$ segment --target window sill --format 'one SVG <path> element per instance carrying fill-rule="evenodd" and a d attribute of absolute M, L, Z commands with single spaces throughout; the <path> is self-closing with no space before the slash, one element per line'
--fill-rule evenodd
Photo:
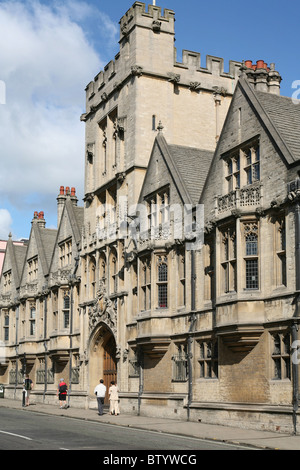
<path fill-rule="evenodd" d="M 289 384 L 291 383 L 291 379 L 288 378 L 280 379 L 273 378 L 269 380 L 270 384 Z"/>
<path fill-rule="evenodd" d="M 196 380 L 197 383 L 202 382 L 212 381 L 213 382 L 218 382 L 219 380 L 219 378 L 217 377 L 201 377 Z"/>

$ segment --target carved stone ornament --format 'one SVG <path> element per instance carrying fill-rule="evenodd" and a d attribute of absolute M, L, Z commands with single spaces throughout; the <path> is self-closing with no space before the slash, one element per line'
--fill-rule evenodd
<path fill-rule="evenodd" d="M 168 81 L 175 83 L 179 83 L 180 81 L 181 76 L 178 74 L 176 74 L 172 72 L 171 72 L 166 75 L 169 77 Z"/>
<path fill-rule="evenodd" d="M 154 20 L 152 23 L 152 27 L 153 31 L 158 32 L 161 30 L 161 22 L 157 21 L 159 20 Z"/>
<path fill-rule="evenodd" d="M 141 76 L 143 72 L 143 67 L 136 65 L 135 65 L 131 67 L 131 71 L 132 75 L 137 76 Z"/>
<path fill-rule="evenodd" d="M 89 326 L 90 332 L 100 322 L 104 323 L 108 326 L 116 337 L 117 331 L 117 310 L 114 306 L 112 302 L 107 295 L 104 283 L 100 280 L 99 287 L 97 292 L 95 301 L 93 306 L 89 308 L 88 314 L 89 316 Z"/>
<path fill-rule="evenodd" d="M 190 85 L 189 86 L 192 91 L 196 91 L 200 89 L 201 83 L 196 81 L 197 82 L 190 82 Z"/>

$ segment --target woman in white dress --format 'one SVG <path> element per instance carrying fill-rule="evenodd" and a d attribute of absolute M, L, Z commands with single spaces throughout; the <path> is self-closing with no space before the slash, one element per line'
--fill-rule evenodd
<path fill-rule="evenodd" d="M 110 414 L 120 415 L 119 407 L 119 403 L 118 388 L 114 381 L 112 381 L 108 391 L 109 395 L 110 405 Z"/>

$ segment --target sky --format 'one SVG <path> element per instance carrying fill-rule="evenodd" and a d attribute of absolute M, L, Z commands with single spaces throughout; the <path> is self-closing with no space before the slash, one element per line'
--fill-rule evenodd
<path fill-rule="evenodd" d="M 84 187 L 84 123 L 80 121 L 80 115 L 85 112 L 85 87 L 119 51 L 119 20 L 133 4 L 135 0 L 53 0 L 0 0 L 0 239 L 6 239 L 11 231 L 14 240 L 29 238 L 34 211 L 45 211 L 46 227 L 56 228 L 57 217 L 56 200 L 60 186 L 75 186 L 79 205 L 83 205 Z M 201 67 L 206 66 L 206 54 L 224 58 L 224 71 L 229 72 L 229 60 L 263 60 L 269 64 L 274 63 L 282 78 L 281 95 L 292 97 L 300 86 L 299 35 L 300 2 L 271 0 L 245 2 L 236 0 L 210 2 L 198 0 L 155 0 L 158 7 L 174 10 L 177 60 L 181 61 L 183 49 L 201 53 Z"/>

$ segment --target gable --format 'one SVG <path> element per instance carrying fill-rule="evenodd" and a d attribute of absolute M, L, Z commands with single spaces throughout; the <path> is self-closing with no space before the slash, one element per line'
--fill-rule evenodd
<path fill-rule="evenodd" d="M 245 174 L 247 170 L 245 160 L 245 153 L 248 149 L 258 146 L 259 150 L 259 178 L 257 182 L 262 190 L 259 189 L 259 194 L 253 203 L 253 208 L 269 206 L 273 200 L 283 200 L 286 196 L 286 186 L 289 164 L 293 162 L 294 158 L 277 129 L 272 114 L 278 112 L 278 108 L 271 113 L 262 106 L 261 101 L 268 102 L 269 109 L 271 109 L 271 103 L 277 101 L 278 96 L 273 97 L 268 93 L 256 92 L 245 79 L 241 79 L 236 88 L 220 137 L 200 202 L 204 204 L 206 218 L 210 219 L 216 216 L 216 199 L 230 193 L 228 173 L 226 166 L 229 162 L 231 156 L 240 155 L 240 175 L 244 178 L 239 188 L 244 192 L 253 182 L 246 182 Z M 238 196 L 241 197 L 241 190 Z"/>
<path fill-rule="evenodd" d="M 300 160 L 300 108 L 299 104 L 295 104 L 291 98 L 270 94 L 271 93 L 256 92 L 259 101 L 273 123 L 283 141 L 285 142 L 286 146 L 289 150 L 294 161 Z"/>
<path fill-rule="evenodd" d="M 0 285 L 3 289 L 3 275 L 10 271 L 11 273 L 11 291 L 18 288 L 20 284 L 20 278 L 22 271 L 26 254 L 27 249 L 27 245 L 17 245 L 9 238 L 6 248 L 5 253 L 2 272 L 0 280 Z"/>
<path fill-rule="evenodd" d="M 55 241 L 57 233 L 57 230 L 51 229 L 47 229 L 39 226 L 38 222 L 33 222 L 30 234 L 27 250 L 22 272 L 21 285 L 26 284 L 27 280 L 27 265 L 28 261 L 32 259 L 37 257 L 38 263 L 38 276 L 47 276 L 49 272 L 49 268 L 54 246 Z"/>
<path fill-rule="evenodd" d="M 172 175 L 172 164 L 166 161 L 162 147 L 158 144 L 158 140 L 156 138 L 152 151 L 148 166 L 139 198 L 139 202 L 142 203 L 145 199 L 161 189 L 162 188 L 168 186 L 170 187 L 170 204 L 182 203 L 183 201 L 177 186 L 174 180 L 174 175 Z"/>
<path fill-rule="evenodd" d="M 187 204 L 197 204 L 204 185 L 213 156 L 213 152 L 190 147 L 175 145 L 169 145 L 160 133 L 155 140 L 140 197 L 140 201 L 152 193 L 167 185 L 170 185 L 170 204 L 182 203 Z"/>
<path fill-rule="evenodd" d="M 81 238 L 81 231 L 83 224 L 84 209 L 81 207 L 74 206 L 71 200 L 67 199 L 65 203 L 58 228 L 53 250 L 50 262 L 50 266 L 49 271 L 52 272 L 57 270 L 59 261 L 60 252 L 60 244 L 70 239 L 72 240 L 72 260 L 74 260 L 75 252 L 77 253 L 80 248 Z"/>

